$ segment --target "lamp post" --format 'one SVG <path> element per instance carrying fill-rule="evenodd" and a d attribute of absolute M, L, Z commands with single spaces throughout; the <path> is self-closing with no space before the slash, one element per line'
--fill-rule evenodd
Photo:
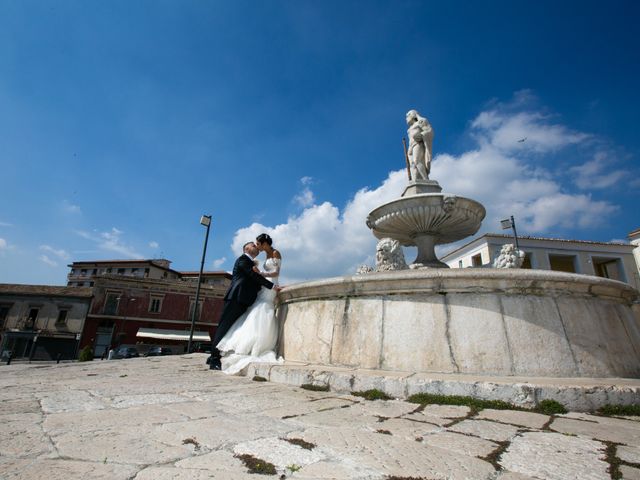
<path fill-rule="evenodd" d="M 191 322 L 187 353 L 191 353 L 192 341 L 194 332 L 200 292 L 203 271 L 205 260 L 207 246 L 211 222 L 211 215 L 203 215 L 200 220 L 200 224 L 206 227 L 206 232 L 202 256 L 201 264 L 198 277 L 195 301 Z"/>
<path fill-rule="evenodd" d="M 513 231 L 515 242 L 516 251 L 517 249 L 519 252 L 519 247 L 515 221 L 513 216 L 509 216 L 511 217 L 508 219 L 501 220 L 501 225 L 503 230 L 511 228 Z"/>

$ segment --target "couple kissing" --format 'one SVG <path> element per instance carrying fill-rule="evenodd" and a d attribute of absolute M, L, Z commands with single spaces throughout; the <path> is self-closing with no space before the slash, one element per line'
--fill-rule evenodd
<path fill-rule="evenodd" d="M 263 233 L 257 237 L 255 242 L 248 242 L 243 247 L 243 253 L 236 261 L 233 268 L 231 284 L 224 298 L 224 306 L 212 345 L 209 369 L 222 371 L 229 374 L 234 374 L 239 372 L 252 362 L 278 362 L 275 351 L 278 335 L 278 327 L 275 316 L 275 296 L 280 289 L 278 282 L 282 258 L 280 252 L 273 247 L 273 241 L 268 234 Z M 265 251 L 266 259 L 261 270 L 257 264 L 257 256 Z"/>

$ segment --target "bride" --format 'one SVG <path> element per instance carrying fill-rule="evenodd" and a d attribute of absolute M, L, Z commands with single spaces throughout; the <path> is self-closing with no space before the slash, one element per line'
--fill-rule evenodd
<path fill-rule="evenodd" d="M 246 367 L 249 363 L 264 362 L 278 362 L 275 351 L 278 334 L 278 327 L 275 315 L 275 304 L 276 290 L 262 287 L 255 302 L 233 325 L 218 344 L 217 348 L 223 355 L 221 359 L 222 371 L 228 374 L 236 374 Z M 266 253 L 266 260 L 262 270 L 254 269 L 277 286 L 282 258 L 280 252 L 272 247 L 273 241 L 268 234 L 263 233 L 256 238 L 256 244 L 259 251 Z"/>

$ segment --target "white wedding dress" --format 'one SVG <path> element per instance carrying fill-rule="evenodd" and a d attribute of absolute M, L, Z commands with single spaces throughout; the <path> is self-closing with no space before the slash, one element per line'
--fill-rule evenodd
<path fill-rule="evenodd" d="M 238 318 L 217 346 L 222 355 L 221 361 L 223 373 L 234 374 L 242 371 L 249 363 L 267 362 L 272 363 L 283 361 L 276 357 L 275 349 L 278 337 L 278 327 L 275 315 L 275 305 L 276 290 L 262 287 L 258 294 L 256 300 L 242 316 Z M 279 273 L 281 260 L 276 258 L 268 258 L 265 262 L 263 268 L 266 273 Z M 278 277 L 266 277 L 276 285 L 278 284 Z"/>

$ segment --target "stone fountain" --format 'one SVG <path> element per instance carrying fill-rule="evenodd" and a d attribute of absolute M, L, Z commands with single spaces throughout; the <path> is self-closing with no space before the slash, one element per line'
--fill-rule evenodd
<path fill-rule="evenodd" d="M 407 114 L 410 141 L 406 157 L 410 180 L 399 198 L 378 207 L 368 215 L 367 224 L 380 239 L 377 255 L 402 255 L 400 244 L 417 246 L 419 254 L 409 270 L 403 258 L 371 273 L 317 280 L 289 286 L 280 292 L 278 314 L 281 327 L 279 351 L 289 364 L 264 368 L 257 374 L 279 381 L 328 383 L 333 389 L 354 389 L 354 371 L 379 372 L 380 381 L 373 385 L 360 385 L 360 389 L 379 388 L 397 396 L 420 392 L 470 395 L 505 400 L 529 406 L 544 398 L 556 399 L 575 409 L 592 409 L 607 403 L 631 403 L 640 401 L 640 381 L 640 359 L 640 319 L 634 309 L 640 294 L 628 284 L 593 276 L 538 270 L 483 268 L 430 268 L 446 266 L 435 257 L 434 246 L 455 241 L 477 232 L 486 210 L 476 201 L 443 192 L 437 182 L 429 179 L 433 131 L 427 120 L 413 110 Z"/>
<path fill-rule="evenodd" d="M 411 109 L 407 114 L 408 134 L 410 141 L 406 155 L 409 177 L 409 182 L 400 198 L 379 206 L 368 215 L 366 223 L 378 239 L 392 238 L 404 246 L 416 246 L 418 251 L 417 257 L 411 266 L 413 268 L 449 268 L 446 264 L 437 259 L 434 246 L 461 240 L 477 232 L 486 213 L 484 207 L 474 200 L 442 192 L 440 185 L 429 177 L 432 154 L 433 130 L 427 119 L 419 115 L 417 111 Z"/>

